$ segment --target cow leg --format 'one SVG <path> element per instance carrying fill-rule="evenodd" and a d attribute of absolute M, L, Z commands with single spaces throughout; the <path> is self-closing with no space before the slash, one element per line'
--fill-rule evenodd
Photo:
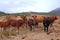
<path fill-rule="evenodd" d="M 32 31 L 32 26 L 30 24 L 30 31 Z"/>
<path fill-rule="evenodd" d="M 27 23 L 25 23 L 25 27 L 27 28 Z"/>
<path fill-rule="evenodd" d="M 19 35 L 19 26 L 15 26 L 17 27 L 17 32 Z"/>
<path fill-rule="evenodd" d="M 19 32 L 19 27 L 17 27 L 17 28 Z"/>
<path fill-rule="evenodd" d="M 43 24 L 39 23 L 40 25 L 39 24 L 40 28 L 43 26 L 40 26 Z"/>
<path fill-rule="evenodd" d="M 50 24 L 46 25 L 46 32 L 48 32 L 48 29 Z"/>
<path fill-rule="evenodd" d="M 44 27 L 44 31 L 46 31 L 46 27 Z"/>
<path fill-rule="evenodd" d="M 45 33 L 46 31 L 46 26 L 43 22 L 44 28 Z"/>
<path fill-rule="evenodd" d="M 28 24 L 26 22 L 26 28 L 28 28 Z"/>
<path fill-rule="evenodd" d="M 38 25 L 34 25 L 36 26 L 37 29 L 38 27 Z"/>
<path fill-rule="evenodd" d="M 38 27 L 38 23 L 37 22 L 35 26 L 36 26 L 37 29 Z"/>
<path fill-rule="evenodd" d="M 6 27 L 4 27 L 3 30 L 4 32 L 6 29 Z"/>
<path fill-rule="evenodd" d="M 48 27 L 46 27 L 46 32 L 48 32 Z"/>
<path fill-rule="evenodd" d="M 27 28 L 27 23 L 24 23 L 25 28 Z"/>

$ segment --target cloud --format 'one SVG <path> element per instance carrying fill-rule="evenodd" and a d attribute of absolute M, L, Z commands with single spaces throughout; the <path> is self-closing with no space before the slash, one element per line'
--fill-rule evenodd
<path fill-rule="evenodd" d="M 15 12 L 13 13 L 18 12 L 20 12 L 31 11 L 44 12 L 48 12 L 52 10 L 53 9 L 58 8 L 56 7 L 60 7 L 59 5 L 60 3 L 60 1 L 56 0 L 0 0 L 0 11 L 9 12 L 10 13 Z"/>
<path fill-rule="evenodd" d="M 10 0 L 11 1 L 6 0 L 8 1 L 2 1 L 3 3 L 1 4 L 4 4 L 0 6 L 0 10 L 7 12 L 15 12 L 26 11 L 25 9 L 29 9 L 28 8 L 29 6 L 33 6 L 35 3 L 35 1 L 29 0 L 25 0 L 27 1 L 23 0 L 19 1 L 20 0 L 12 0 L 14 1 Z M 7 2 L 9 3 L 6 3 Z M 29 10 L 27 10 L 27 11 L 28 11 Z"/>

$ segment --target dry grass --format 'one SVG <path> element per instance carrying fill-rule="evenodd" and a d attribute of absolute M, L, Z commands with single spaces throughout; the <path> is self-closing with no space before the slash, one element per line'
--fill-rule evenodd
<path fill-rule="evenodd" d="M 60 40 L 60 17 L 58 17 L 58 20 L 56 20 L 56 22 L 53 24 L 53 28 L 51 28 L 49 29 L 49 33 L 48 33 L 49 35 L 48 36 L 46 32 L 43 31 L 43 28 L 41 24 L 41 27 L 40 28 L 36 28 L 33 26 L 33 31 L 29 31 L 29 28 L 21 28 L 19 29 L 19 33 L 18 33 L 18 30 L 16 28 L 10 28 L 4 31 L 0 30 L 0 40 L 3 39 L 3 40 L 23 40 L 24 39 L 24 40 Z M 54 28 L 54 29 L 53 29 Z M 49 33 L 50 33 L 50 34 Z"/>

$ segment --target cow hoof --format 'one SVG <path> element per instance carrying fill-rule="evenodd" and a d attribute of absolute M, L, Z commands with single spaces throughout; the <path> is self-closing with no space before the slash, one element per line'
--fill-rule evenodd
<path fill-rule="evenodd" d="M 48 35 L 51 33 L 47 32 L 47 36 Z"/>
<path fill-rule="evenodd" d="M 50 39 L 53 40 L 55 39 Z"/>
<path fill-rule="evenodd" d="M 25 39 L 25 37 L 22 37 L 22 39 Z"/>
<path fill-rule="evenodd" d="M 59 40 L 58 38 L 57 40 Z"/>

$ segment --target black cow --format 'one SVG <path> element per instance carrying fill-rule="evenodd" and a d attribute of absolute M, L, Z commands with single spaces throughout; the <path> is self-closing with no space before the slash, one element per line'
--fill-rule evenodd
<path fill-rule="evenodd" d="M 43 22 L 44 28 L 45 33 L 46 32 L 48 32 L 48 28 L 50 24 L 49 18 L 47 17 L 46 16 Z"/>

